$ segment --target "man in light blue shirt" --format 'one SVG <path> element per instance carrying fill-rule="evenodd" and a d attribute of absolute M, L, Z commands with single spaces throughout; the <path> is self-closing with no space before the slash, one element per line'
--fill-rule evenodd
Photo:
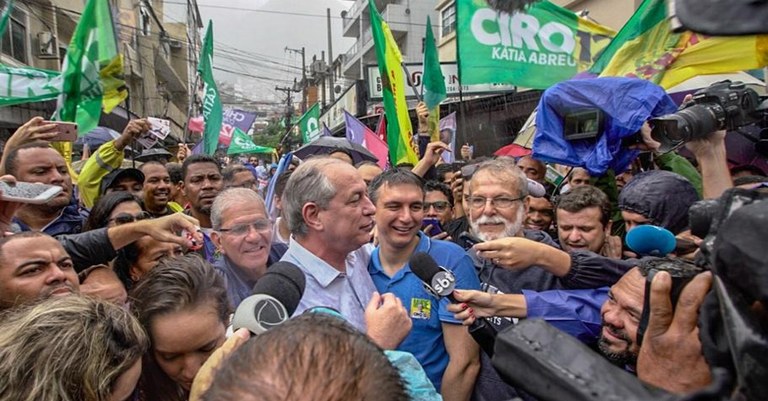
<path fill-rule="evenodd" d="M 302 164 L 292 174 L 283 193 L 282 205 L 292 237 L 289 248 L 281 260 L 293 263 L 305 273 L 306 287 L 295 314 L 299 314 L 312 307 L 323 306 L 336 309 L 356 328 L 368 334 L 375 343 L 386 349 L 396 348 L 411 328 L 411 322 L 401 302 L 392 294 L 379 295 L 367 271 L 372 248 L 369 243 L 374 225 L 375 208 L 367 195 L 365 183 L 355 168 L 348 164 L 328 157 L 316 157 Z"/>

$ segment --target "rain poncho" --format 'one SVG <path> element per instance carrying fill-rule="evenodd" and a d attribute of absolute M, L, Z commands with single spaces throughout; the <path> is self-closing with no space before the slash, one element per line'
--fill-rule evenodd
<path fill-rule="evenodd" d="M 661 87 L 645 80 L 629 78 L 607 78 L 579 79 L 562 82 L 546 90 L 540 101 L 536 118 L 536 132 L 533 143 L 533 157 L 539 160 L 586 168 L 592 176 L 600 176 L 610 169 L 620 172 L 624 170 L 636 156 L 639 152 L 622 147 L 622 140 L 637 133 L 645 121 L 651 118 L 671 113 L 677 110 L 677 106 Z M 563 119 L 566 114 L 594 109 L 601 109 L 605 117 L 603 132 L 595 139 L 588 139 L 569 141 L 564 138 Z"/>
<path fill-rule="evenodd" d="M 668 229 L 674 234 L 678 234 L 688 227 L 688 211 L 692 204 L 699 200 L 698 192 L 687 179 L 675 173 L 659 170 L 651 170 L 636 175 L 628 182 L 620 193 L 618 207 L 622 210 L 637 213 L 647 218 L 651 224 Z"/>

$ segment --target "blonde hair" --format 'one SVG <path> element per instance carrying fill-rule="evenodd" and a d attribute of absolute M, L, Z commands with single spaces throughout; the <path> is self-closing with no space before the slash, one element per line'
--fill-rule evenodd
<path fill-rule="evenodd" d="M 108 401 L 118 378 L 134 364 L 148 348 L 148 338 L 136 319 L 124 308 L 108 302 L 76 295 L 48 299 L 41 302 L 5 311 L 0 318 L 0 401 Z"/>

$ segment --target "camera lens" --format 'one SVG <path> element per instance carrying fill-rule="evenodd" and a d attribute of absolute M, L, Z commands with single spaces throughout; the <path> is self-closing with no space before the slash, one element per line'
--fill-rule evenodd
<path fill-rule="evenodd" d="M 680 110 L 676 113 L 663 116 L 652 120 L 653 128 L 651 134 L 652 138 L 661 143 L 661 151 L 665 152 L 673 149 L 683 142 L 685 142 L 705 136 L 719 129 L 721 124 L 718 116 L 724 116 L 722 108 L 717 104 L 697 104 L 690 107 Z"/>
<path fill-rule="evenodd" d="M 698 104 L 679 111 L 677 114 L 686 122 L 680 132 L 682 136 L 678 138 L 671 138 L 687 141 L 703 137 L 715 131 L 719 128 L 718 114 L 722 114 L 722 108 L 716 104 Z"/>

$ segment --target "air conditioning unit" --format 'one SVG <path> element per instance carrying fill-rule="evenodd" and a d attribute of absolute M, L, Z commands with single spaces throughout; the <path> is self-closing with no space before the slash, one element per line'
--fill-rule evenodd
<path fill-rule="evenodd" d="M 178 50 L 182 49 L 183 43 L 179 40 L 172 39 L 168 39 L 167 43 L 172 50 Z"/>
<path fill-rule="evenodd" d="M 56 59 L 59 57 L 58 50 L 58 46 L 56 37 L 51 34 L 53 33 L 46 31 L 42 31 L 37 34 L 38 44 L 38 57 L 42 59 Z"/>

